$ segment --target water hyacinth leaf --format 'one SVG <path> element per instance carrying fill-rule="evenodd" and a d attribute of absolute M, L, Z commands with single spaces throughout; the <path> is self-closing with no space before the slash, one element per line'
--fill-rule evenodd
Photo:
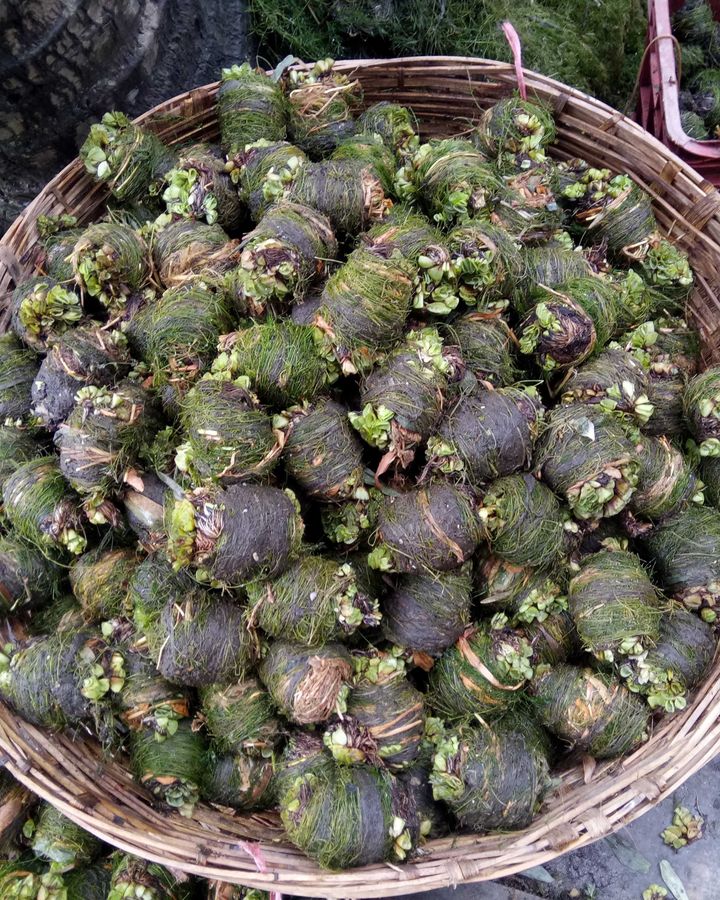
<path fill-rule="evenodd" d="M 693 273 L 686 253 L 659 235 L 655 235 L 651 240 L 649 249 L 640 262 L 639 267 L 642 275 L 650 285 L 658 289 L 667 302 L 666 307 L 678 307 L 682 315 L 684 305 L 693 287 Z"/>
<path fill-rule="evenodd" d="M 628 270 L 619 269 L 611 271 L 610 278 L 616 286 L 620 295 L 617 307 L 617 329 L 623 331 L 641 325 L 651 319 L 659 299 L 657 292 L 652 289 L 634 269 Z"/>
<path fill-rule="evenodd" d="M 12 862 L 8 860 L 0 864 L 0 889 L 9 897 L 36 896 L 43 885 L 44 878 L 43 874 L 45 867 L 41 861 L 33 857 L 31 858 L 21 858 Z"/>
<path fill-rule="evenodd" d="M 44 351 L 52 340 L 79 322 L 83 314 L 80 296 L 48 277 L 36 277 L 20 285 L 13 294 L 11 305 L 11 326 L 17 337 L 30 347 L 39 352 Z"/>
<path fill-rule="evenodd" d="M 377 525 L 377 519 L 383 496 L 382 492 L 376 488 L 371 487 L 367 489 L 368 499 L 347 500 L 341 503 L 328 504 L 323 506 L 320 515 L 323 532 L 326 538 L 334 544 L 350 547 L 360 544 L 366 546 Z"/>
<path fill-rule="evenodd" d="M 661 836 L 666 844 L 677 850 L 693 842 L 702 838 L 705 819 L 701 816 L 694 816 L 688 807 L 676 806 L 673 811 L 672 823 L 662 832 Z"/>

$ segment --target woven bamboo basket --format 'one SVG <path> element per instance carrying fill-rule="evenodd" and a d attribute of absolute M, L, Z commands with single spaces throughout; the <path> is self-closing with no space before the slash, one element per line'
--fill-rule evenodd
<path fill-rule="evenodd" d="M 522 832 L 481 836 L 459 835 L 429 842 L 416 859 L 404 866 L 381 864 L 339 873 L 326 873 L 283 840 L 279 820 L 273 813 L 234 815 L 200 804 L 192 821 L 154 810 L 149 795 L 133 781 L 122 761 L 106 761 L 94 741 L 37 730 L 0 703 L 0 760 L 16 778 L 94 834 L 125 851 L 202 876 L 295 895 L 335 898 L 390 897 L 467 882 L 495 879 L 538 865 L 622 828 L 672 792 L 720 751 L 720 662 L 717 658 L 711 673 L 682 714 L 659 721 L 649 741 L 628 758 L 599 764 L 592 773 L 578 765 L 563 772 L 560 786 L 549 796 L 533 825 Z M 526 71 L 527 91 L 555 109 L 559 140 L 553 152 L 560 158 L 580 156 L 598 165 L 628 172 L 652 196 L 657 220 L 669 236 L 689 253 L 697 278 L 689 312 L 700 330 L 706 362 L 720 361 L 720 197 L 714 188 L 633 121 L 599 102 L 548 77 Z M 413 107 L 424 137 L 464 132 L 481 110 L 516 88 L 515 73 L 510 65 L 484 60 L 449 57 L 348 61 L 338 67 L 361 80 L 367 104 L 386 98 Z M 35 222 L 39 214 L 75 213 L 83 223 L 97 214 L 106 198 L 105 188 L 92 182 L 77 159 L 48 184 L 0 240 L 0 305 L 17 281 L 30 275 L 37 236 Z M 170 99 L 138 119 L 169 143 L 218 137 L 214 83 Z M 0 330 L 7 326 L 7 311 L 0 313 Z"/>

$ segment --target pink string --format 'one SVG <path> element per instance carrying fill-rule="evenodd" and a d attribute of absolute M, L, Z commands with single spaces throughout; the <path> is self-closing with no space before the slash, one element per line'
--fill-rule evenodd
<path fill-rule="evenodd" d="M 240 840 L 239 845 L 253 860 L 259 872 L 266 873 L 268 869 L 261 851 L 258 845 Z M 270 900 L 283 900 L 281 893 L 273 891 L 270 894 Z"/>
<path fill-rule="evenodd" d="M 512 52 L 517 79 L 519 92 L 523 100 L 527 100 L 527 93 L 522 64 L 522 50 L 519 35 L 511 22 L 505 21 L 502 26 L 504 34 Z"/>

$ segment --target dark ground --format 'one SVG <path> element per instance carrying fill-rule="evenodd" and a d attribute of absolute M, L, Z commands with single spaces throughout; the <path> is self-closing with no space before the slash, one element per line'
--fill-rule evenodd
<path fill-rule="evenodd" d="M 660 870 L 661 859 L 669 861 L 685 889 L 688 900 L 717 900 L 720 896 L 718 877 L 720 869 L 720 761 L 716 760 L 691 778 L 672 796 L 627 828 L 608 838 L 566 855 L 532 873 L 533 878 L 519 877 L 496 883 L 461 886 L 454 890 L 444 890 L 415 895 L 415 900 L 528 900 L 535 897 L 556 900 L 642 900 L 643 892 L 652 884 L 664 885 Z M 670 823 L 676 805 L 683 805 L 706 820 L 702 839 L 677 851 L 664 844 L 660 834 Z M 668 899 L 672 900 L 673 894 L 668 889 Z"/>
<path fill-rule="evenodd" d="M 0 0 L 0 234 L 52 176 L 74 157 L 91 124 L 109 110 L 119 109 L 133 116 L 181 92 L 217 79 L 221 68 L 251 54 L 245 0 L 33 0 Z"/>

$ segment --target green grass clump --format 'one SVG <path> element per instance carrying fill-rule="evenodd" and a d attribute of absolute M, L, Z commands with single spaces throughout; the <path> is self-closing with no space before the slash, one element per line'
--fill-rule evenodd
<path fill-rule="evenodd" d="M 381 7 L 367 0 L 351 4 L 339 4 L 323 0 L 299 8 L 289 0 L 250 0 L 251 27 L 257 38 L 261 55 L 278 60 L 290 52 L 304 59 L 380 57 L 411 55 L 444 55 L 475 56 L 510 61 L 511 54 L 501 30 L 501 23 L 509 19 L 518 31 L 523 47 L 523 64 L 597 96 L 617 106 L 623 105 L 631 91 L 644 46 L 646 27 L 645 7 L 641 0 L 610 0 L 600 3 L 565 0 L 538 0 L 525 4 L 504 0 L 399 0 Z"/>

